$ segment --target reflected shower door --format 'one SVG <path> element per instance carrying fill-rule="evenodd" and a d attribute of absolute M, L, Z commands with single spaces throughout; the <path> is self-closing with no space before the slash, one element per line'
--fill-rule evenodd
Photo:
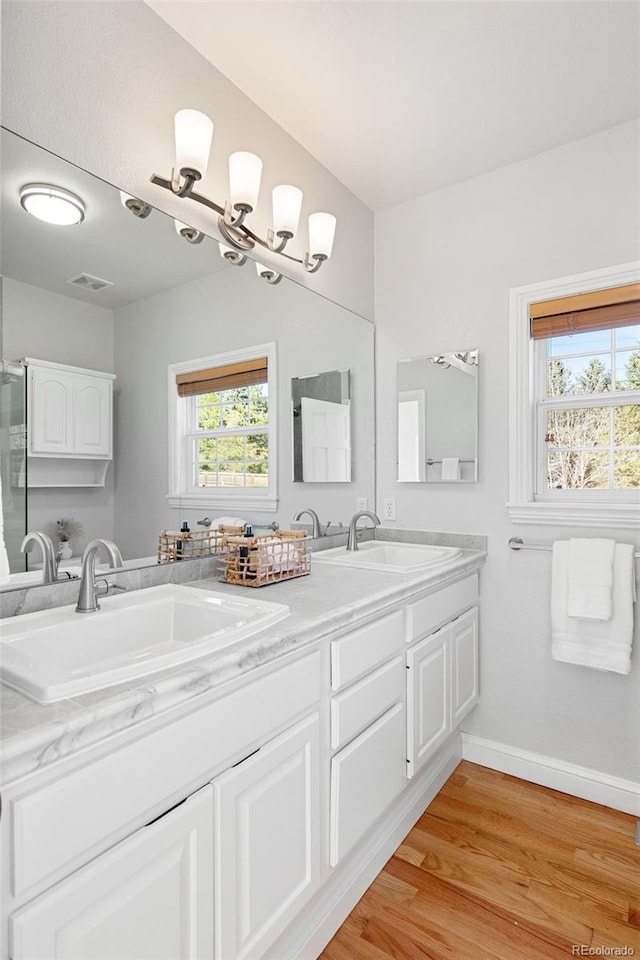
<path fill-rule="evenodd" d="M 0 476 L 2 492 L 1 506 L 4 525 L 4 538 L 11 573 L 26 571 L 26 555 L 19 550 L 26 531 L 26 496 L 27 484 L 26 429 L 26 397 L 24 369 L 21 365 L 0 359 Z"/>

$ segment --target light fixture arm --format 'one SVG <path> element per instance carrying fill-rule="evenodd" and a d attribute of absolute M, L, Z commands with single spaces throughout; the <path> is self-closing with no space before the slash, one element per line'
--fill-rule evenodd
<path fill-rule="evenodd" d="M 305 255 L 304 261 L 302 261 L 304 268 L 308 273 L 313 273 L 317 272 L 322 264 L 328 258 L 323 254 L 316 254 L 312 255 L 307 252 Z"/>
<path fill-rule="evenodd" d="M 170 183 L 170 188 L 177 196 L 182 197 L 191 196 L 194 183 L 201 179 L 201 174 L 194 169 L 184 167 L 179 172 L 174 169 L 172 171 L 172 177 Z"/>
<path fill-rule="evenodd" d="M 269 250 L 275 253 L 281 253 L 284 249 L 289 240 L 293 238 L 293 232 L 282 230 L 274 233 L 273 229 L 269 229 L 267 235 L 267 246 Z M 276 236 L 279 238 L 276 242 Z"/>

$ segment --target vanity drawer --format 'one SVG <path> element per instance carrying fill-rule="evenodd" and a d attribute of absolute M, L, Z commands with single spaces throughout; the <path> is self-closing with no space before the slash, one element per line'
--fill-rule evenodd
<path fill-rule="evenodd" d="M 265 742 L 275 731 L 316 704 L 320 696 L 320 656 L 316 652 L 234 691 L 229 695 L 123 747 L 117 751 L 42 788 L 11 798 L 12 867 L 11 892 L 17 897 L 46 880 L 52 882 L 75 869 L 95 855 L 144 823 L 144 818 L 162 812 L 162 804 L 180 799 L 179 795 L 205 783 L 228 760 Z"/>
<path fill-rule="evenodd" d="M 405 714 L 402 703 L 398 703 L 333 758 L 331 764 L 330 865 L 335 866 L 366 832 L 402 791 L 405 785 Z"/>
<path fill-rule="evenodd" d="M 411 642 L 432 632 L 438 627 L 454 618 L 477 603 L 478 593 L 478 580 L 477 573 L 450 585 L 435 593 L 413 603 L 407 604 L 407 642 Z"/>
<path fill-rule="evenodd" d="M 336 749 L 346 744 L 394 704 L 402 700 L 405 680 L 405 670 L 403 658 L 398 656 L 342 693 L 333 698 L 331 702 L 331 748 Z"/>
<path fill-rule="evenodd" d="M 404 632 L 404 615 L 402 610 L 398 610 L 349 634 L 331 642 L 331 685 L 333 690 L 338 690 L 367 673 L 391 657 L 402 648 Z"/>

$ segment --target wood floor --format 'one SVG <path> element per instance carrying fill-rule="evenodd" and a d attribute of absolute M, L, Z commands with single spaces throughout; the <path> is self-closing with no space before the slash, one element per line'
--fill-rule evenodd
<path fill-rule="evenodd" d="M 547 960 L 565 960 L 572 956 L 640 956 L 640 848 L 634 844 L 635 820 L 630 816 L 463 761 L 321 954 L 321 960 Z M 627 948 L 624 953 L 602 948 Z"/>

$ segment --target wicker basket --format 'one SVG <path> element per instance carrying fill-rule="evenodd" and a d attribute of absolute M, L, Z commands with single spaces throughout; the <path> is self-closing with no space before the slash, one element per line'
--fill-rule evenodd
<path fill-rule="evenodd" d="M 218 529 L 199 531 L 164 531 L 159 535 L 157 560 L 159 564 L 168 563 L 183 559 L 210 556 L 222 552 L 225 537 L 231 534 L 242 534 L 244 527 L 222 526 Z"/>
<path fill-rule="evenodd" d="M 310 574 L 310 556 L 306 541 L 306 531 L 293 531 L 279 530 L 274 534 L 250 536 L 229 536 L 224 537 L 222 553 L 220 560 L 224 572 L 222 578 L 224 582 L 252 587 L 259 587 Z"/>

